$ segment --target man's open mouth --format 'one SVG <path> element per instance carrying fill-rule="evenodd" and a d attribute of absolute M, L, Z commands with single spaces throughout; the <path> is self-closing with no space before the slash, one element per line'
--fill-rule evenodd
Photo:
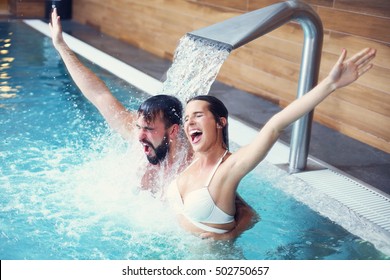
<path fill-rule="evenodd" d="M 144 150 L 145 153 L 148 154 L 153 150 L 153 148 L 151 144 L 147 142 L 143 141 L 140 141 L 143 146 Z"/>

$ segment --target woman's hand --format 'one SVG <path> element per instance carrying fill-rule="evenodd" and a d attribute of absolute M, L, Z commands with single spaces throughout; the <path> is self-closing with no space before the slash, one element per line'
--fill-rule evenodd
<path fill-rule="evenodd" d="M 328 76 L 331 82 L 335 87 L 334 89 L 336 89 L 349 85 L 370 69 L 371 69 L 373 65 L 370 61 L 375 57 L 376 50 L 371 48 L 366 48 L 361 51 L 345 61 L 347 52 L 344 48 L 337 62 L 332 69 Z"/>

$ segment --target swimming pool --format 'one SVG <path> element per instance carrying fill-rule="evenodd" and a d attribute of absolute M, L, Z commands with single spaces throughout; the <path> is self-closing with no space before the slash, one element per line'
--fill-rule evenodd
<path fill-rule="evenodd" d="M 244 233 L 235 243 L 205 242 L 182 232 L 177 226 L 170 212 L 161 200 L 137 189 L 136 179 L 139 168 L 145 161 L 138 143 L 125 143 L 115 135 L 111 135 L 99 114 L 79 93 L 70 80 L 49 39 L 20 22 L 5 22 L 0 24 L 2 81 L 0 97 L 0 129 L 3 139 L 0 150 L 1 165 L 0 194 L 0 259 L 389 259 L 371 244 L 350 233 L 327 218 L 320 215 L 285 192 L 291 186 L 302 193 L 309 192 L 325 205 L 322 195 L 314 192 L 304 182 L 290 176 L 271 164 L 264 163 L 244 179 L 239 189 L 240 194 L 261 215 L 261 221 L 252 229 Z M 148 95 L 89 62 L 84 61 L 107 83 L 117 97 L 130 108 L 134 109 Z M 356 223 L 360 220 L 337 203 L 327 202 L 327 207 L 332 207 Z M 376 236 L 375 228 L 361 221 L 366 230 Z"/>

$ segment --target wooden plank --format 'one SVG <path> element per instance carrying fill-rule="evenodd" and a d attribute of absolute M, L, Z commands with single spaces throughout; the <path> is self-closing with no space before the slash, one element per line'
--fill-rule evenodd
<path fill-rule="evenodd" d="M 281 1 L 277 0 L 249 0 L 248 6 L 248 10 L 250 11 L 258 9 L 263 8 L 265 7 Z M 304 2 L 314 7 L 315 6 L 319 6 L 332 7 L 333 5 L 334 0 L 305 0 Z"/>
<path fill-rule="evenodd" d="M 302 28 L 298 23 L 290 22 L 274 30 L 266 35 L 265 36 L 279 39 L 288 42 L 297 44 L 301 46 L 303 45 L 304 34 Z"/>
<path fill-rule="evenodd" d="M 357 52 L 364 48 L 369 47 L 375 48 L 377 51 L 376 57 L 374 61 L 375 65 L 379 66 L 386 69 L 390 68 L 390 42 L 386 43 L 376 42 L 371 40 L 358 37 L 352 36 L 348 34 L 344 34 L 332 32 L 332 33 L 327 35 L 324 40 L 323 51 L 324 52 L 335 54 L 336 56 L 340 55 L 343 48 L 347 48 L 349 55 Z"/>
<path fill-rule="evenodd" d="M 207 25 L 211 23 L 218 22 L 237 15 L 241 13 L 230 11 L 218 11 L 217 13 L 215 8 L 194 3 L 193 1 L 173 0 L 159 0 L 147 1 L 127 0 L 126 3 L 131 3 L 137 6 L 144 6 L 149 8 L 147 9 L 159 9 L 163 13 L 174 13 L 186 15 L 187 19 L 196 18 L 201 18 L 205 21 Z"/>
<path fill-rule="evenodd" d="M 257 96 L 261 97 L 271 102 L 280 106 L 282 105 L 280 104 L 287 104 L 291 102 L 291 100 L 283 98 L 269 91 L 269 89 L 260 87 L 261 86 L 255 86 L 242 81 L 243 80 L 232 80 L 233 76 L 229 75 L 224 76 L 224 72 L 223 71 L 219 73 L 218 77 L 218 81 L 220 81 L 228 85 L 233 85 L 238 88 L 254 95 Z"/>
<path fill-rule="evenodd" d="M 240 12 L 246 12 L 248 7 L 247 6 L 247 1 L 243 1 L 225 0 L 186 0 L 189 2 L 193 2 L 197 4 L 203 5 L 207 5 L 216 8 L 220 10 L 226 10 L 231 9 L 236 10 Z"/>
<path fill-rule="evenodd" d="M 314 115 L 316 120 L 321 123 L 346 135 L 359 141 L 388 153 L 390 153 L 390 144 L 387 140 L 380 138 L 375 135 L 366 132 L 360 129 L 346 124 L 341 122 L 338 122 L 331 118 L 327 115 L 322 115 L 315 111 Z"/>
<path fill-rule="evenodd" d="M 24 1 L 19 0 L 15 1 L 10 2 L 10 9 L 12 14 L 19 18 L 44 18 L 45 16 L 45 4 L 44 0 L 36 0 Z"/>
<path fill-rule="evenodd" d="M 238 61 L 237 63 L 245 64 L 256 69 L 259 69 L 264 72 L 268 73 L 293 82 L 295 82 L 299 79 L 300 64 L 292 62 L 265 52 L 259 52 L 250 48 L 246 48 L 246 49 L 232 53 L 229 59 Z"/>
<path fill-rule="evenodd" d="M 149 50 L 153 49 L 153 53 L 162 53 L 167 54 L 164 49 L 168 46 L 172 50 L 169 52 L 173 53 L 178 41 L 182 35 L 184 35 L 188 28 L 184 25 L 179 23 L 185 18 L 164 14 L 155 9 L 150 9 L 146 12 L 143 12 L 144 6 L 132 7 L 131 12 L 124 12 L 125 18 L 131 17 L 132 21 L 131 24 L 122 23 L 118 26 L 112 26 L 108 18 L 106 20 L 108 24 L 103 27 L 102 31 L 106 33 L 111 33 L 114 29 L 117 38 L 118 37 L 139 47 Z M 117 11 L 111 11 L 111 14 L 115 14 Z M 156 52 L 156 47 L 160 48 L 160 50 Z M 174 19 L 174 20 L 169 21 L 170 17 Z M 146 46 L 150 44 L 150 47 Z"/>
<path fill-rule="evenodd" d="M 389 30 L 390 22 L 390 18 L 386 18 L 354 13 L 352 12 L 333 9 L 320 7 L 318 11 L 320 17 L 323 22 L 324 28 L 332 31 L 345 33 L 372 39 L 381 42 L 390 42 L 390 34 Z"/>
<path fill-rule="evenodd" d="M 100 28 L 102 24 L 102 19 L 104 15 L 106 8 L 105 4 L 94 1 L 82 0 L 84 1 L 73 1 L 72 14 L 73 19 L 82 23 L 86 23 L 88 22 L 92 23 L 93 26 L 97 26 Z"/>
<path fill-rule="evenodd" d="M 271 96 L 275 100 L 284 100 L 289 102 L 295 98 L 297 85 L 296 81 L 291 81 L 269 73 L 242 63 L 237 61 L 228 59 L 222 67 L 218 76 L 219 80 L 225 82 L 226 80 L 228 84 L 240 85 L 240 87 L 245 85 L 245 88 L 252 88 L 251 92 L 258 94 L 261 92 L 267 92 L 267 96 Z"/>
<path fill-rule="evenodd" d="M 372 111 L 366 108 L 355 105 L 348 102 L 339 98 L 338 99 L 337 93 L 330 96 L 321 103 L 316 109 L 317 110 L 325 115 L 331 116 L 334 119 L 338 121 L 349 125 L 354 127 L 358 127 L 362 130 L 370 133 L 388 141 L 390 141 L 390 117 Z M 343 91 L 340 88 L 339 92 Z"/>
<path fill-rule="evenodd" d="M 346 10 L 362 14 L 367 14 L 390 18 L 390 1 L 386 0 L 369 0 L 371 1 L 363 0 L 336 0 L 334 8 Z"/>
<path fill-rule="evenodd" d="M 242 47 L 243 48 L 252 48 L 254 52 L 259 54 L 266 53 L 294 63 L 300 63 L 301 61 L 302 45 L 298 44 L 294 42 L 288 41 L 271 36 L 266 35 L 253 41 Z M 239 48 L 238 50 L 234 50 L 234 52 L 241 50 Z"/>
<path fill-rule="evenodd" d="M 353 84 L 340 91 L 337 92 L 337 96 L 338 98 L 350 103 L 377 113 L 386 116 L 390 118 L 390 94 L 365 87 L 358 84 Z"/>

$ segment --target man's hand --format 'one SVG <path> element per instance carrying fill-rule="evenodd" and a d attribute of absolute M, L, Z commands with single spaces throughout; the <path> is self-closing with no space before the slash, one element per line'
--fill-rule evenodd
<path fill-rule="evenodd" d="M 257 213 L 237 194 L 235 203 L 236 207 L 236 213 L 235 215 L 236 225 L 231 231 L 221 234 L 211 232 L 207 232 L 200 234 L 200 237 L 204 239 L 221 240 L 233 240 L 239 237 L 244 231 L 249 229 L 253 227 L 260 219 Z"/>
<path fill-rule="evenodd" d="M 49 28 L 51 32 L 51 35 L 54 47 L 57 49 L 59 45 L 63 43 L 64 41 L 62 34 L 62 28 L 60 20 L 60 16 L 58 16 L 56 7 L 54 8 L 51 15 L 51 21 L 49 24 Z"/>

